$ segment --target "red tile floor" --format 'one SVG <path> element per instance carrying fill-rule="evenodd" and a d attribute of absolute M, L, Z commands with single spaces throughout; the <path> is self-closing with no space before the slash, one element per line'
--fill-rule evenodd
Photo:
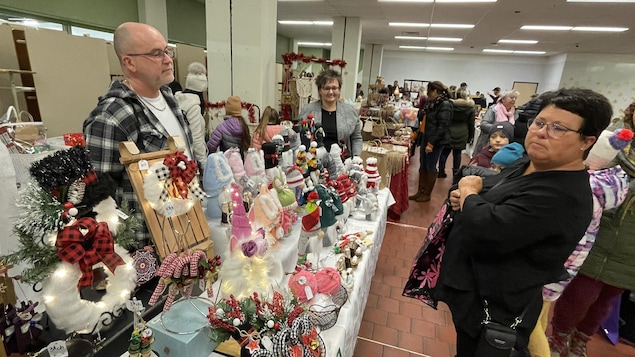
<path fill-rule="evenodd" d="M 437 311 L 416 300 L 400 296 L 414 255 L 418 251 L 425 229 L 429 225 L 437 210 L 441 205 L 451 185 L 451 163 L 448 161 L 447 178 L 438 179 L 430 202 L 422 203 L 410 202 L 409 209 L 403 213 L 399 221 L 389 221 L 387 227 L 375 274 L 372 280 L 369 295 L 357 341 L 354 357 L 414 357 L 418 356 L 447 357 L 454 356 L 456 352 L 455 339 L 456 337 L 450 313 L 446 305 L 440 303 Z M 616 347 L 602 336 L 595 334 L 588 345 L 588 357 L 617 357 L 635 357 L 635 348 L 620 343 Z M 418 156 L 411 160 L 409 186 L 410 195 L 417 191 Z"/>

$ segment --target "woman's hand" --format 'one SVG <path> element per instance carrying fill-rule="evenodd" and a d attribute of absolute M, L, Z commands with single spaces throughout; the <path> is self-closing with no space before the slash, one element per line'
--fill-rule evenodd
<path fill-rule="evenodd" d="M 460 208 L 460 191 L 457 189 L 452 191 L 451 190 L 449 200 L 453 211 L 458 211 Z"/>
<path fill-rule="evenodd" d="M 480 193 L 482 189 L 482 178 L 479 176 L 469 175 L 471 176 L 466 176 L 461 179 L 458 184 L 458 188 L 459 194 L 459 205 L 462 210 L 462 208 L 465 200 L 469 195 L 476 194 Z"/>

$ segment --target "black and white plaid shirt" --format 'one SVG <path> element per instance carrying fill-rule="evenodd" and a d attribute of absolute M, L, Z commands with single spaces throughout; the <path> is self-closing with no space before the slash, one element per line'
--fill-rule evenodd
<path fill-rule="evenodd" d="M 97 106 L 89 115 L 83 125 L 83 130 L 92 165 L 98 173 L 108 173 L 118 184 L 118 197 L 115 198 L 119 204 L 123 200 L 127 200 L 130 208 L 136 212 L 138 218 L 143 222 L 143 216 L 124 165 L 120 163 L 119 143 L 123 141 L 133 141 L 142 153 L 152 152 L 167 149 L 167 141 L 169 134 L 153 113 L 143 104 L 137 94 L 119 81 L 114 81 L 105 95 L 99 98 Z M 168 105 L 182 127 L 186 136 L 185 140 L 188 146 L 192 148 L 192 136 L 189 124 L 168 86 L 163 86 L 160 90 Z M 150 243 L 150 235 L 144 224 L 143 229 L 136 234 L 140 248 Z"/>

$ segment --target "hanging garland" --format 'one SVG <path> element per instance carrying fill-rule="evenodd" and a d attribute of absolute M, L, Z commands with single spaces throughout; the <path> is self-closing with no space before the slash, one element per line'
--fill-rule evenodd
<path fill-rule="evenodd" d="M 332 60 L 324 58 L 318 58 L 312 55 L 311 56 L 307 56 L 302 53 L 295 53 L 292 52 L 281 55 L 285 65 L 286 64 L 289 65 L 294 62 L 301 61 L 305 63 L 309 63 L 312 62 L 321 64 L 325 64 L 331 66 L 338 66 L 343 69 L 346 65 L 346 61 L 342 59 L 338 59 Z"/>
<path fill-rule="evenodd" d="M 256 123 L 257 119 L 255 115 L 255 105 L 251 103 L 243 102 L 241 102 L 241 108 L 247 110 L 248 112 L 248 118 L 250 123 Z M 212 102 L 207 102 L 205 103 L 205 107 L 206 109 L 210 109 L 219 110 L 225 108 L 226 102 L 224 101 L 219 101 L 221 102 L 210 103 Z"/>

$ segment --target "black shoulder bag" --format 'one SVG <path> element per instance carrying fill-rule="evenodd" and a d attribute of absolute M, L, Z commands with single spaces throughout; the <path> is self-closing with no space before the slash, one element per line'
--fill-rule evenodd
<path fill-rule="evenodd" d="M 508 326 L 492 321 L 489 313 L 487 300 L 484 300 L 484 306 L 485 318 L 482 323 L 482 328 L 477 347 L 475 356 L 484 357 L 509 357 L 516 343 L 517 332 L 516 328 L 522 321 L 531 304 L 529 304 L 519 316 L 515 318 L 513 323 Z"/>

